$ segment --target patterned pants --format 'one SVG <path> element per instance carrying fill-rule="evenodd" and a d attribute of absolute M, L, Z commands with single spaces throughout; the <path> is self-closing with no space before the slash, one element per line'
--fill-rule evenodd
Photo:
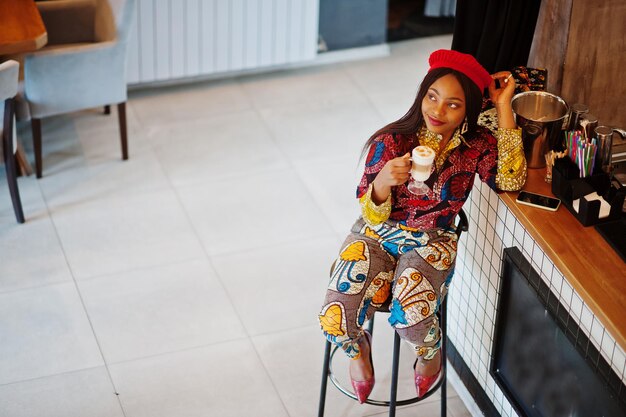
<path fill-rule="evenodd" d="M 350 358 L 358 358 L 360 354 L 358 342 L 363 333 L 363 324 L 383 305 L 390 301 L 390 323 L 402 338 L 415 348 L 416 354 L 426 360 L 432 359 L 439 348 L 441 338 L 438 320 L 435 314 L 447 292 L 453 274 L 457 248 L 457 236 L 453 230 L 439 229 L 420 231 L 390 222 L 373 227 L 367 225 L 360 218 L 354 225 L 335 262 L 323 307 L 319 315 L 321 327 L 327 339 L 341 347 Z"/>

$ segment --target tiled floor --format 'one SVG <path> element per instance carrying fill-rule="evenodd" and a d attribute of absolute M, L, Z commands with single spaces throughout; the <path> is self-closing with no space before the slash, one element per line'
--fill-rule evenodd
<path fill-rule="evenodd" d="M 16 225 L 4 176 L 0 177 L 0 415 L 5 417 L 280 416 L 303 417 L 316 415 L 324 343 L 315 319 L 323 297 L 329 265 L 359 209 L 353 196 L 361 146 L 372 131 L 406 111 L 425 71 L 429 51 L 451 45 L 449 35 L 393 44 L 391 57 L 131 93 L 128 104 L 131 160 L 120 162 L 116 116 L 106 117 L 96 110 L 44 120 L 44 179 L 19 178 L 27 223 Z M 385 395 L 391 331 L 380 319 L 373 346 L 378 380 L 374 395 Z M 328 416 L 363 416 L 384 413 L 380 408 L 358 405 L 329 388 Z M 402 409 L 397 415 L 438 416 L 439 399 L 433 398 L 420 405 Z M 412 394 L 411 357 L 405 351 L 400 395 Z M 450 416 L 458 417 L 469 415 L 456 393 L 450 389 Z M 29 126 L 20 125 L 20 133 L 31 158 Z M 346 359 L 339 357 L 335 367 L 344 376 Z"/>

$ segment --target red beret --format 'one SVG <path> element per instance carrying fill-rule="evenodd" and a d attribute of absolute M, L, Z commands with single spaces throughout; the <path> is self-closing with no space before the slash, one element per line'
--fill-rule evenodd
<path fill-rule="evenodd" d="M 490 85 L 492 78 L 484 67 L 471 55 L 452 50 L 447 50 L 441 49 L 432 53 L 429 58 L 430 70 L 437 68 L 450 68 L 458 71 L 469 77 L 479 88 L 482 91 Z"/>

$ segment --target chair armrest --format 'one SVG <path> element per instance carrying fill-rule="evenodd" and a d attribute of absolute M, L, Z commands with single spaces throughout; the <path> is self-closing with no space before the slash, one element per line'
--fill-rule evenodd
<path fill-rule="evenodd" d="M 48 34 L 48 45 L 53 45 L 73 43 L 95 42 L 95 20 L 96 4 L 94 0 L 58 0 L 54 1 L 37 2 L 37 5 Z"/>
<path fill-rule="evenodd" d="M 9 60 L 4 62 L 0 63 L 0 101 L 15 97 L 17 94 L 18 89 L 18 85 L 19 63 L 13 60 Z"/>

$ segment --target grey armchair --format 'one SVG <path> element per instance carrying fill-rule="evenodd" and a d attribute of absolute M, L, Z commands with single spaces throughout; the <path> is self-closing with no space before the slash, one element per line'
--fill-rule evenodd
<path fill-rule="evenodd" d="M 21 106 L 20 119 L 31 119 L 37 178 L 42 177 L 42 147 L 41 118 L 85 109 L 104 106 L 108 115 L 111 104 L 117 104 L 123 161 L 128 158 L 128 152 L 125 104 L 127 100 L 126 71 L 127 47 L 135 6 L 135 0 L 57 0 L 37 3 L 48 33 L 49 42 L 45 47 L 24 57 L 24 86 L 25 106 Z"/>
<path fill-rule="evenodd" d="M 15 134 L 15 100 L 18 90 L 18 85 L 19 63 L 12 60 L 0 63 L 0 114 L 3 114 L 3 122 L 0 126 L 0 135 L 2 138 L 2 148 L 8 184 L 14 210 L 16 218 L 18 223 L 24 223 L 24 216 L 17 181 L 17 170 L 15 154 L 17 150 L 17 140 Z"/>

